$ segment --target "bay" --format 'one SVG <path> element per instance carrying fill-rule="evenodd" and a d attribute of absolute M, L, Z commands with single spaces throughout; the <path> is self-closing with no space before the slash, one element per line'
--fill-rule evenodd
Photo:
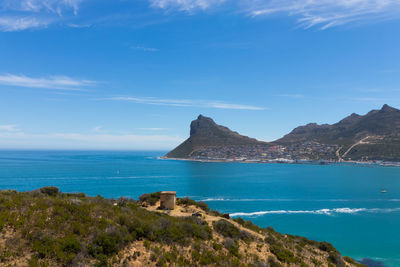
<path fill-rule="evenodd" d="M 21 191 L 33 190 L 45 186 L 57 186 L 64 192 L 83 192 L 91 196 L 101 195 L 108 198 L 117 198 L 121 196 L 136 198 L 144 193 L 166 190 L 177 191 L 178 198 L 188 196 L 196 200 L 205 201 L 213 209 L 249 220 L 263 227 L 271 226 L 279 232 L 300 235 L 319 241 L 325 240 L 331 243 L 343 254 L 357 259 L 368 258 L 383 262 L 388 266 L 400 266 L 400 167 L 361 166 L 346 164 L 332 165 L 273 164 L 219 163 L 162 160 L 157 157 L 164 155 L 165 151 L 142 151 L 138 152 L 116 151 L 0 151 L 0 190 L 15 189 Z M 380 193 L 382 189 L 388 190 L 385 194 Z"/>

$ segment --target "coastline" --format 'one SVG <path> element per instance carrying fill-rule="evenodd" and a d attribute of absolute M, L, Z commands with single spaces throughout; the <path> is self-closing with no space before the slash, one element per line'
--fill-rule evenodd
<path fill-rule="evenodd" d="M 188 161 L 194 162 L 217 163 L 247 163 L 270 164 L 298 164 L 321 165 L 344 165 L 348 164 L 364 166 L 372 167 L 376 166 L 385 167 L 400 167 L 400 162 L 395 162 L 373 161 L 344 161 L 322 160 L 292 160 L 284 159 L 262 160 L 257 160 L 235 159 L 207 159 L 185 158 L 173 158 L 162 156 L 157 159 L 167 160 Z"/>

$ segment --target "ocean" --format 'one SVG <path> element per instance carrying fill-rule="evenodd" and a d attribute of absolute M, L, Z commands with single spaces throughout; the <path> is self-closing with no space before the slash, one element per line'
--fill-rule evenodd
<path fill-rule="evenodd" d="M 387 266 L 400 266 L 400 167 L 361 166 L 348 164 L 334 165 L 221 163 L 213 163 L 167 160 L 158 159 L 166 152 L 76 151 L 0 151 L 0 190 L 13 189 L 24 191 L 36 189 L 45 186 L 57 186 L 64 192 L 83 192 L 91 196 L 101 195 L 108 198 L 129 197 L 137 199 L 140 194 L 164 190 L 177 191 L 178 197 L 189 197 L 207 202 L 212 209 L 250 220 L 262 227 L 270 226 L 279 232 L 304 236 L 310 239 L 331 242 L 342 254 L 358 259 L 368 258 L 382 262 Z M 388 193 L 380 193 L 384 188 Z"/>

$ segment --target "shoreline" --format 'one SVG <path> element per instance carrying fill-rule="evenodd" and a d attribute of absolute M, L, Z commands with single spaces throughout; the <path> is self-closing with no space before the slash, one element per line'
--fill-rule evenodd
<path fill-rule="evenodd" d="M 400 162 L 387 162 L 381 161 L 383 162 L 365 161 L 341 161 L 319 160 L 289 160 L 285 159 L 265 160 L 252 160 L 220 159 L 206 159 L 184 158 L 173 158 L 162 156 L 157 159 L 167 160 L 188 161 L 194 162 L 217 163 L 247 163 L 270 164 L 291 164 L 314 165 L 342 165 L 350 164 L 362 166 L 366 166 L 395 167 L 400 167 Z"/>

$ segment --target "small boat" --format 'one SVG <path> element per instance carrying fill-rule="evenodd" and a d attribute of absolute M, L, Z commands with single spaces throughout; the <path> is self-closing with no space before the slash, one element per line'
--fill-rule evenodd
<path fill-rule="evenodd" d="M 387 190 L 383 189 L 382 191 L 381 189 L 381 193 L 387 193 Z"/>

